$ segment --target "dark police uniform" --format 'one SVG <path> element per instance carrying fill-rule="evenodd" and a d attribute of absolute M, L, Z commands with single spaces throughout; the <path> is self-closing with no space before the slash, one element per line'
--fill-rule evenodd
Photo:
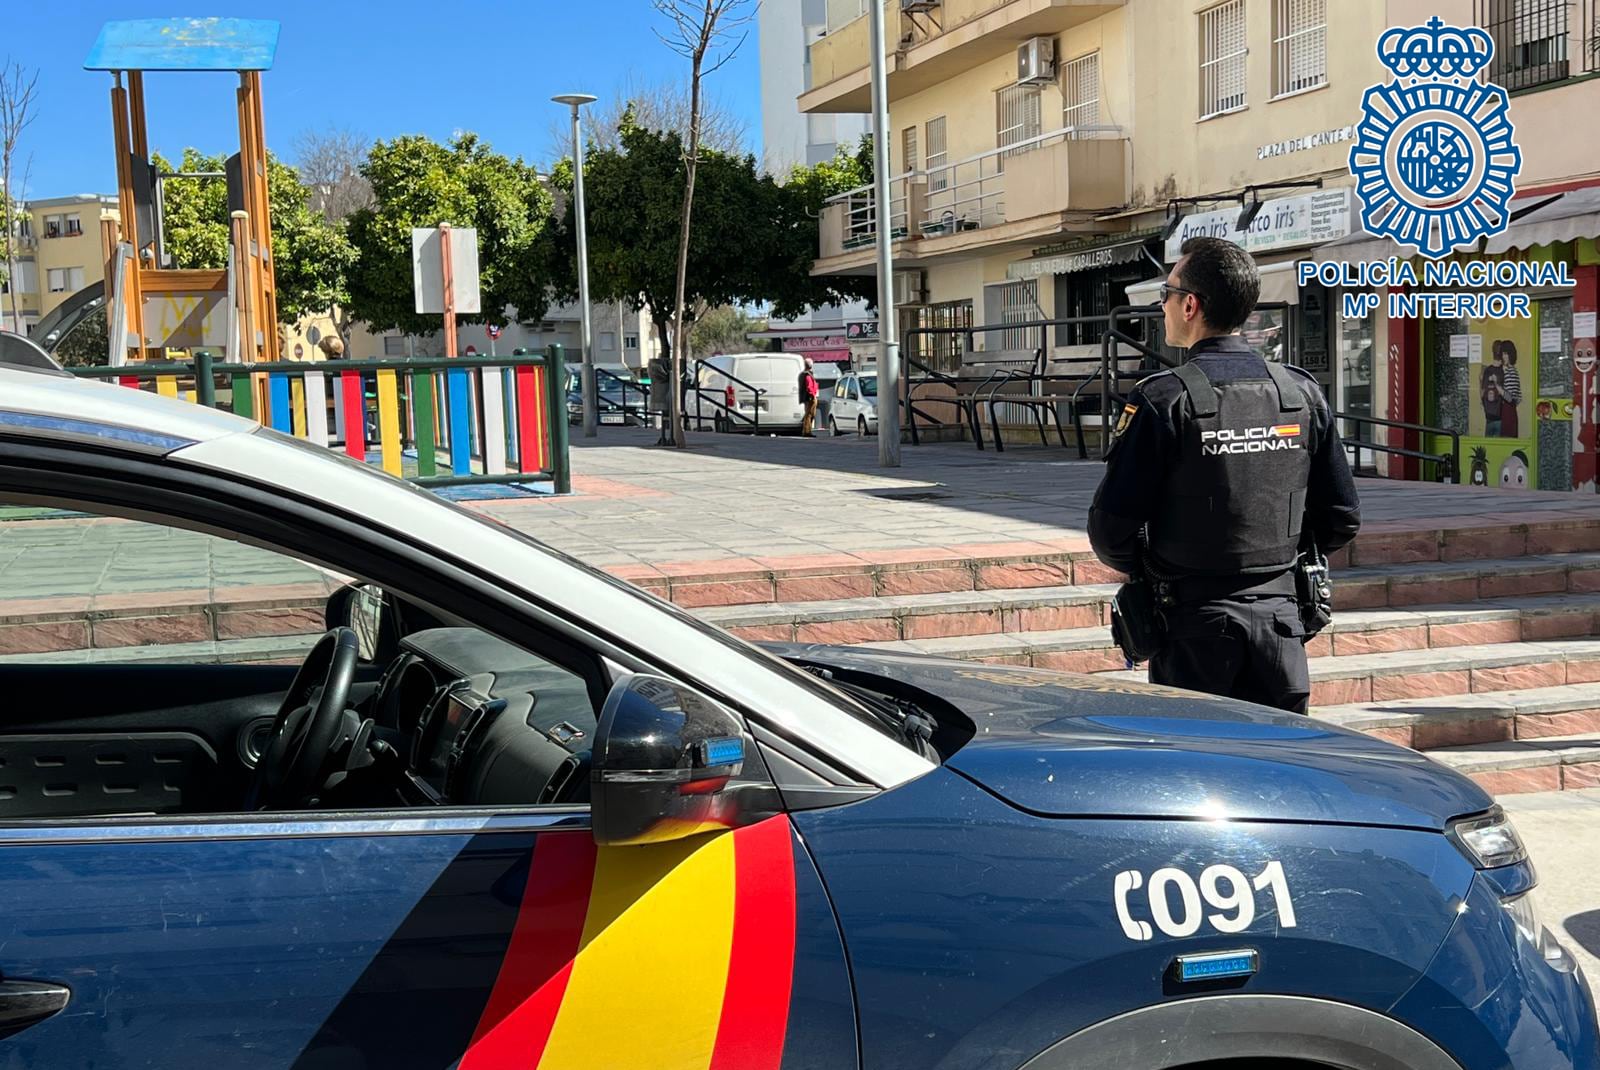
<path fill-rule="evenodd" d="M 1326 554 L 1353 540 L 1360 524 L 1357 492 L 1328 404 L 1314 380 L 1301 370 L 1263 361 L 1237 334 L 1197 341 L 1184 367 L 1147 378 L 1136 387 L 1119 417 L 1089 519 L 1089 536 L 1099 560 L 1129 575 L 1139 574 L 1141 553 L 1152 574 L 1170 581 L 1178 605 L 1165 609 L 1167 640 L 1150 662 L 1151 681 L 1306 713 L 1310 689 L 1293 573 L 1304 530 Z"/>

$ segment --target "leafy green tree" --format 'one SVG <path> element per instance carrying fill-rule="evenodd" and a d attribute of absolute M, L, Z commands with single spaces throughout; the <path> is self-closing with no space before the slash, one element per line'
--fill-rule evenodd
<path fill-rule="evenodd" d="M 309 207 L 309 192 L 300 182 L 296 170 L 269 155 L 268 178 L 275 285 L 277 289 L 279 323 L 292 324 L 308 313 L 328 312 L 347 302 L 347 277 L 356 253 L 341 231 Z M 185 269 L 226 267 L 230 229 L 226 184 L 220 179 L 168 179 L 163 186 L 164 249 L 172 256 L 175 267 Z M 151 160 L 162 172 L 222 171 L 226 160 L 220 155 L 205 155 L 192 147 L 183 151 L 181 166 L 175 167 L 158 153 Z"/>
<path fill-rule="evenodd" d="M 827 198 L 873 182 L 871 135 L 867 136 L 852 150 L 841 146 L 831 160 L 793 168 L 778 190 L 770 240 L 763 245 L 763 299 L 771 301 L 775 318 L 791 318 L 818 307 L 858 299 L 874 300 L 876 293 L 876 278 L 870 275 L 814 277 L 810 274 L 819 249 L 819 220 Z"/>
<path fill-rule="evenodd" d="M 746 337 L 748 333 L 764 329 L 766 321 L 753 318 L 742 309 L 732 306 L 724 306 L 703 311 L 697 318 L 690 336 L 690 347 L 693 353 L 702 357 L 718 352 L 733 352 L 750 351 L 758 348 Z"/>
<path fill-rule="evenodd" d="M 701 147 L 685 294 L 685 315 L 692 323 L 697 311 L 771 301 L 774 315 L 784 319 L 827 304 L 874 296 L 875 280 L 869 276 L 811 277 L 818 248 L 818 217 L 828 196 L 871 182 L 871 145 L 866 141 L 853 151 L 841 151 L 833 160 L 793 170 L 784 184 L 757 173 L 753 157 L 729 155 Z M 603 148 L 587 155 L 585 183 L 591 296 L 596 302 L 623 301 L 636 309 L 647 307 L 665 345 L 670 333 L 684 174 L 682 144 L 677 134 L 646 129 L 627 120 L 618 149 Z M 563 159 L 553 170 L 552 183 L 567 199 L 558 242 L 559 290 L 568 300 L 577 294 L 572 161 Z"/>
<path fill-rule="evenodd" d="M 506 324 L 505 307 L 513 305 L 522 321 L 539 320 L 548 308 L 551 270 L 550 222 L 553 200 L 533 167 L 495 152 L 470 132 L 442 145 L 424 136 L 406 136 L 373 145 L 362 171 L 372 190 L 372 204 L 348 216 L 348 234 L 358 256 L 350 277 L 350 303 L 353 316 L 379 330 L 396 329 L 419 334 L 438 330 L 438 317 L 415 314 L 410 231 L 449 222 L 453 227 L 476 227 L 478 239 L 482 314 L 460 317 L 462 322 Z"/>

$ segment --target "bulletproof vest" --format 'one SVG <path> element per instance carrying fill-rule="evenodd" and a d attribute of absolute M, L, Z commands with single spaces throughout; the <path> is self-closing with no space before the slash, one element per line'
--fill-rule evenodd
<path fill-rule="evenodd" d="M 1179 460 L 1165 476 L 1165 507 L 1149 528 L 1150 549 L 1157 562 L 1183 574 L 1216 575 L 1279 571 L 1293 565 L 1298 553 L 1313 443 L 1313 411 L 1300 384 L 1283 365 L 1265 362 L 1270 379 L 1233 380 L 1217 386 L 1193 362 L 1175 369 L 1192 405 L 1193 417 L 1182 427 Z"/>

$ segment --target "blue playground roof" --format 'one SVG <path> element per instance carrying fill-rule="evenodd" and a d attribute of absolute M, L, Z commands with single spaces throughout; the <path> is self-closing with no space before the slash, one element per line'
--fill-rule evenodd
<path fill-rule="evenodd" d="M 208 17 L 128 20 L 106 22 L 83 65 L 86 70 L 115 71 L 238 71 L 271 69 L 281 28 L 278 21 Z"/>

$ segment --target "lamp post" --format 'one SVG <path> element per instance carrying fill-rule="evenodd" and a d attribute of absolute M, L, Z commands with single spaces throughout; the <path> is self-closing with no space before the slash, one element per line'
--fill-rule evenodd
<path fill-rule="evenodd" d="M 878 411 L 879 421 L 878 463 L 883 467 L 897 467 L 901 465 L 900 422 L 901 372 L 896 328 L 891 246 L 893 225 L 893 208 L 889 175 L 889 113 L 886 74 L 883 0 L 868 0 L 870 7 L 871 90 L 873 110 L 874 188 L 877 262 L 879 337 L 882 354 L 880 362 Z"/>
<path fill-rule="evenodd" d="M 577 222 L 578 268 L 582 356 L 581 386 L 583 403 L 582 424 L 584 437 L 595 437 L 597 433 L 597 395 L 592 346 L 592 333 L 589 289 L 585 202 L 584 197 L 584 156 L 580 117 L 580 106 L 596 101 L 596 96 L 580 93 L 554 95 L 552 102 L 571 106 L 575 168 L 575 211 Z"/>

